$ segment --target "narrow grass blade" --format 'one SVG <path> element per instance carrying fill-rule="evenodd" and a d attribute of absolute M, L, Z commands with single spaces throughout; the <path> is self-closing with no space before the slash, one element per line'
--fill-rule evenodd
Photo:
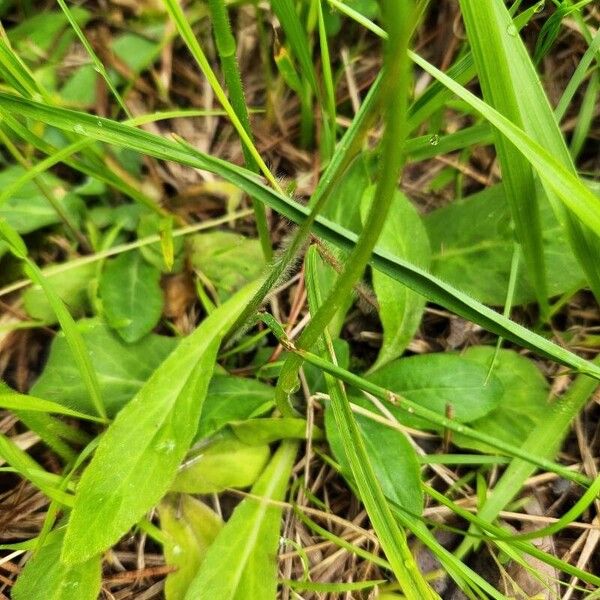
<path fill-rule="evenodd" d="M 36 412 L 60 414 L 84 420 L 100 422 L 104 422 L 102 419 L 74 410 L 68 408 L 57 403 L 32 396 L 15 392 L 7 392 L 0 386 L 0 407 L 10 410 L 17 411 L 32 411 Z"/>
<path fill-rule="evenodd" d="M 528 112 L 528 121 L 524 121 L 527 130 L 534 130 L 540 135 L 534 139 L 497 111 L 416 54 L 410 53 L 412 59 L 427 72 L 441 82 L 485 118 L 522 153 L 534 168 L 542 181 L 554 210 L 567 233 L 574 251 L 586 273 L 590 285 L 596 296 L 600 298 L 600 243 L 597 235 L 592 232 L 600 231 L 600 201 L 577 176 L 566 148 L 553 119 L 551 128 L 548 120 L 535 120 L 535 114 Z M 536 78 L 544 104 L 547 106 L 547 101 Z M 556 196 L 561 202 L 552 202 Z"/>
<path fill-rule="evenodd" d="M 332 411 L 346 457 L 349 463 L 356 486 L 391 567 L 398 580 L 407 599 L 412 600 L 434 599 L 439 597 L 428 585 L 417 567 L 408 545 L 405 533 L 398 525 L 394 518 L 372 464 L 363 438 L 351 409 L 344 387 L 341 381 L 326 373 L 325 378 L 330 398 Z M 316 312 L 324 301 L 318 282 L 316 261 L 318 254 L 313 246 L 308 255 L 307 265 L 309 302 L 311 313 Z M 335 362 L 335 353 L 327 328 L 323 334 L 327 354 Z"/>
<path fill-rule="evenodd" d="M 69 507 L 73 505 L 73 496 L 59 489 L 50 483 L 47 477 L 48 473 L 37 462 L 21 449 L 8 437 L 0 434 L 0 456 L 24 478 L 30 482 L 48 497 L 64 506 Z"/>
<path fill-rule="evenodd" d="M 65 0 L 57 0 L 58 3 L 82 45 L 83 45 L 94 66 L 95 71 L 100 74 L 112 94 L 121 108 L 128 117 L 132 117 L 120 94 L 112 82 L 104 65 L 95 52 L 70 10 Z"/>
<path fill-rule="evenodd" d="M 547 459 L 552 459 L 558 451 L 563 441 L 572 420 L 583 408 L 598 386 L 598 381 L 585 376 L 579 376 L 573 383 L 565 395 L 554 403 L 546 419 L 535 428 L 524 442 L 521 448 L 526 455 L 514 459 L 507 468 L 480 509 L 479 516 L 483 520 L 491 522 L 496 518 L 498 514 L 514 497 L 518 493 L 526 479 L 535 472 L 536 467 L 527 459 L 527 455 L 538 456 Z M 464 557 L 474 545 L 474 540 L 467 538 L 457 551 L 457 556 Z M 595 362 L 600 363 L 600 359 Z"/>
<path fill-rule="evenodd" d="M 205 319 L 195 332 L 183 340 L 154 373 L 130 402 L 119 413 L 102 438 L 91 462 L 84 472 L 77 489 L 74 507 L 69 521 L 62 558 L 68 565 L 83 562 L 110 547 L 149 510 L 159 502 L 176 476 L 177 469 L 193 440 L 216 359 L 220 341 L 256 289 L 254 284 L 243 289 Z"/>
<path fill-rule="evenodd" d="M 452 419 L 441 416 L 437 413 L 381 387 L 330 362 L 321 358 L 313 353 L 297 349 L 288 340 L 283 340 L 289 350 L 300 355 L 302 359 L 354 387 L 401 408 L 411 414 L 422 418 L 441 427 L 473 438 L 493 447 L 509 456 L 520 458 L 530 464 L 559 474 L 564 478 L 587 486 L 591 484 L 588 477 L 571 471 L 565 467 L 543 457 L 532 454 L 515 445 L 504 442 L 486 434 L 473 429 Z"/>
<path fill-rule="evenodd" d="M 270 600 L 277 595 L 277 564 L 275 557 L 279 541 L 282 509 L 271 504 L 272 501 L 282 501 L 285 495 L 298 447 L 296 442 L 286 441 L 281 444 L 263 473 L 252 489 L 252 496 L 243 500 L 209 548 L 200 568 L 185 597 L 186 600 Z"/>
<path fill-rule="evenodd" d="M 539 104 L 536 92 L 538 85 L 537 76 L 533 84 L 527 68 L 528 58 L 520 46 L 511 42 L 519 35 L 507 12 L 503 20 L 495 12 L 495 2 L 479 2 L 471 0 L 461 0 L 462 12 L 485 100 L 518 127 L 524 128 L 524 120 L 521 113 L 521 106 L 526 105 L 532 110 L 538 110 L 540 119 L 550 119 L 554 125 L 554 118 L 546 101 L 547 111 Z M 532 167 L 515 146 L 497 131 L 495 144 L 502 169 L 505 195 L 515 227 L 517 238 L 522 248 L 523 255 L 542 315 L 546 316 L 549 310 L 541 223 L 538 204 L 538 196 Z"/>
<path fill-rule="evenodd" d="M 275 190 L 280 190 L 279 185 L 265 163 L 227 97 L 217 78 L 196 37 L 177 0 L 162 0 L 165 7 L 169 13 L 180 35 L 186 44 L 194 59 L 211 86 L 217 98 L 227 113 L 240 138 L 265 177 Z"/>
<path fill-rule="evenodd" d="M 286 196 L 265 186 L 250 172 L 227 162 L 204 154 L 188 146 L 106 119 L 101 119 L 75 111 L 59 109 L 0 92 L 0 113 L 16 112 L 63 129 L 70 129 L 78 123 L 89 136 L 99 140 L 125 147 L 162 159 L 213 172 L 255 197 L 295 223 L 303 224 L 311 214 L 310 210 Z M 376 247 L 371 256 L 371 265 L 396 279 L 431 300 L 494 333 L 544 356 L 600 379 L 599 367 L 517 324 L 428 273 Z M 355 234 L 323 218 L 312 215 L 315 219 L 312 229 L 314 234 L 347 251 L 351 251 L 357 242 Z M 579 184 L 570 186 L 573 178 L 557 176 L 574 193 L 579 189 Z M 454 88 L 454 83 L 426 62 L 427 69 L 433 69 L 437 76 Z M 482 105 L 484 111 L 493 110 L 474 96 L 471 100 Z M 584 201 L 591 192 L 584 185 L 585 195 L 579 199 Z M 459 93 L 467 92 L 460 86 L 456 86 Z M 598 204 L 598 200 L 592 193 L 593 202 Z M 502 122 L 502 117 L 493 111 Z M 519 129 L 517 135 L 524 135 Z M 415 55 L 415 60 L 423 61 Z"/>

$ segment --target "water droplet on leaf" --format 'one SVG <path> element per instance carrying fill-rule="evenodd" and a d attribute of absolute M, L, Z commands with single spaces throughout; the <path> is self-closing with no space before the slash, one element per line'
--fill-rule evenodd
<path fill-rule="evenodd" d="M 513 23 L 512 23 L 508 25 L 507 30 L 508 35 L 515 37 L 518 33 L 517 29 Z"/>
<path fill-rule="evenodd" d="M 79 134 L 84 135 L 86 134 L 86 131 L 82 124 L 77 124 L 73 126 L 73 130 L 74 132 Z"/>
<path fill-rule="evenodd" d="M 439 143 L 440 139 L 439 135 L 435 134 L 431 136 L 429 140 L 430 145 L 435 146 L 437 146 Z"/>

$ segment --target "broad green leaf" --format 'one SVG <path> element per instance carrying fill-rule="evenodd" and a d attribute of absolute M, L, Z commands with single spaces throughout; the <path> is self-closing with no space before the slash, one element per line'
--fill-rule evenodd
<path fill-rule="evenodd" d="M 488 377 L 488 368 L 455 354 L 443 353 L 421 354 L 393 361 L 367 377 L 369 381 L 400 395 L 443 416 L 450 410 L 455 421 L 465 423 L 481 418 L 497 407 L 502 397 L 503 387 L 499 379 L 493 374 Z M 433 424 L 404 411 L 399 411 L 397 417 L 403 424 L 412 427 L 431 429 Z"/>
<path fill-rule="evenodd" d="M 209 548 L 204 560 L 185 597 L 186 600 L 270 600 L 276 597 L 278 571 L 276 557 L 279 543 L 282 511 L 281 507 L 271 504 L 272 501 L 283 501 L 296 454 L 296 444 L 292 442 L 283 442 L 252 489 L 253 497 L 244 499 L 236 508 L 232 516 Z"/>
<path fill-rule="evenodd" d="M 421 515 L 425 499 L 421 487 L 420 466 L 414 450 L 404 434 L 361 415 L 354 415 L 365 443 L 367 453 L 379 482 L 387 498 L 414 515 Z M 350 463 L 346 455 L 340 432 L 336 424 L 330 402 L 326 406 L 325 418 L 326 436 L 334 457 L 339 464 L 344 475 L 354 485 Z M 365 399 L 351 397 L 351 401 L 373 411 L 373 406 Z"/>
<path fill-rule="evenodd" d="M 164 300 L 160 282 L 160 271 L 145 261 L 140 252 L 133 251 L 123 253 L 105 264 L 99 283 L 99 293 L 102 300 L 103 310 L 109 323 L 126 342 L 132 343 L 138 341 L 152 330 L 157 324 L 161 317 Z"/>
<path fill-rule="evenodd" d="M 16 193 L 3 195 L 0 204 L 0 218 L 4 218 L 17 232 L 24 234 L 61 222 L 59 217 L 45 196 L 33 181 L 30 181 L 18 189 Z M 84 206 L 82 200 L 75 194 L 69 192 L 67 184 L 59 178 L 47 173 L 39 176 L 41 182 L 52 192 L 61 208 L 76 222 L 80 219 Z M 14 165 L 0 171 L 0 191 L 4 192 L 25 173 L 25 168 Z"/>
<path fill-rule="evenodd" d="M 557 125 L 554 119 L 540 118 L 537 107 L 528 105 L 522 108 L 525 131 L 415 53 L 409 52 L 413 61 L 467 103 L 486 119 L 522 153 L 539 175 L 555 213 L 567 233 L 571 246 L 587 276 L 589 284 L 596 295 L 600 297 L 600 241 L 596 232 L 600 231 L 600 200 L 591 192 L 577 175 Z M 548 104 L 534 70 L 533 76 L 526 81 L 539 90 L 539 101 Z M 494 10 L 506 10 L 500 0 L 494 0 Z M 504 16 L 498 22 L 506 23 Z"/>
<path fill-rule="evenodd" d="M 89 288 L 96 275 L 95 264 L 83 264 L 72 269 L 57 274 L 52 277 L 51 282 L 59 297 L 74 317 L 84 316 L 90 309 Z M 27 289 L 23 295 L 23 301 L 25 309 L 32 318 L 51 324 L 57 323 L 57 317 L 42 288 L 36 285 Z"/>
<path fill-rule="evenodd" d="M 235 436 L 243 442 L 250 445 L 263 444 L 269 444 L 284 439 L 307 439 L 307 423 L 305 419 L 297 418 L 266 418 L 250 419 L 243 421 L 237 421 L 229 424 L 229 428 Z M 319 440 L 323 438 L 321 430 L 316 426 L 314 426 L 311 433 L 312 440 Z"/>
<path fill-rule="evenodd" d="M 88 64 L 80 67 L 67 79 L 60 91 L 61 100 L 69 105 L 74 105 L 81 108 L 91 108 L 96 101 L 97 90 L 96 85 L 98 74 L 92 65 Z"/>
<path fill-rule="evenodd" d="M 475 361 L 490 370 L 501 382 L 504 388 L 502 396 L 496 408 L 483 417 L 470 423 L 471 428 L 484 432 L 506 442 L 516 445 L 521 444 L 535 427 L 545 422 L 550 405 L 549 400 L 549 387 L 543 375 L 533 362 L 511 350 L 500 350 L 496 362 L 492 365 L 495 354 L 495 348 L 482 346 L 478 346 L 469 349 L 462 355 L 465 359 Z M 494 453 L 496 449 L 460 434 L 453 434 L 452 440 L 456 445 L 466 448 L 473 448 L 481 451 Z"/>
<path fill-rule="evenodd" d="M 189 495 L 185 494 L 180 496 L 172 495 L 168 496 L 159 506 L 160 523 L 161 529 L 167 536 L 167 540 L 163 547 L 163 552 L 167 565 L 177 567 L 177 571 L 168 575 L 165 582 L 165 600 L 183 600 L 191 582 L 196 574 L 210 546 L 223 526 L 223 521 L 215 512 L 202 502 Z"/>
<path fill-rule="evenodd" d="M 295 223 L 304 223 L 310 213 L 310 209 L 282 194 L 263 185 L 254 174 L 244 169 L 202 153 L 188 145 L 154 135 L 124 124 L 74 111 L 57 108 L 0 92 L 0 112 L 5 115 L 16 113 L 33 118 L 62 129 L 71 130 L 75 127 L 91 138 L 142 152 L 148 155 L 216 173 Z M 372 253 L 371 264 L 379 270 L 397 279 L 418 293 L 492 332 L 541 355 L 600 379 L 599 367 L 503 316 L 427 272 L 377 247 Z M 411 57 L 456 93 L 464 97 L 487 117 L 493 125 L 500 128 L 515 140 L 524 140 L 523 150 L 539 171 L 549 165 L 554 183 L 560 190 L 561 198 L 571 198 L 570 202 L 586 202 L 589 192 L 580 193 L 580 185 L 570 176 L 565 174 L 546 152 L 480 100 L 453 82 L 437 69 L 411 52 Z M 346 251 L 355 247 L 357 235 L 323 218 L 317 217 L 312 228 L 314 234 Z"/>
<path fill-rule="evenodd" d="M 77 488 L 75 502 L 68 526 L 62 558 L 68 565 L 81 562 L 107 549 L 123 535 L 149 510 L 158 503 L 169 488 L 176 475 L 177 469 L 187 452 L 194 437 L 221 340 L 258 287 L 254 284 L 247 287 L 206 318 L 193 334 L 184 339 L 152 375 L 132 400 L 119 413 L 102 438 L 91 462 L 84 472 Z"/>
<path fill-rule="evenodd" d="M 482 302 L 499 306 L 505 303 L 508 286 L 514 242 L 509 213 L 504 198 L 503 186 L 499 185 L 454 202 L 427 215 L 425 222 L 431 243 L 433 254 L 432 271 L 442 279 L 456 286 Z M 579 285 L 584 285 L 585 277 L 571 251 L 562 229 L 547 203 L 543 203 L 541 209 L 548 295 L 555 296 L 574 289 Z M 535 300 L 535 294 L 524 273 L 520 271 L 518 277 L 513 299 L 514 306 Z"/>
<path fill-rule="evenodd" d="M 389 276 L 373 270 L 373 285 L 379 305 L 379 314 L 383 327 L 383 342 L 376 361 L 372 367 L 374 370 L 399 357 L 407 347 L 419 327 L 426 302 L 425 298 Z M 378 242 L 378 246 L 397 256 L 407 260 L 419 267 L 425 269 L 429 267 L 431 253 L 427 232 L 417 211 L 406 197 L 399 190 L 391 207 L 383 230 Z M 361 205 L 361 214 L 365 220 L 375 188 L 371 188 L 364 194 Z"/>
<path fill-rule="evenodd" d="M 246 419 L 263 414 L 274 406 L 274 389 L 270 386 L 253 379 L 219 375 L 214 375 L 211 380 L 201 417 L 197 435 L 197 439 L 209 437 L 217 432 L 230 422 Z"/>
<path fill-rule="evenodd" d="M 38 549 L 34 555 L 28 561 L 12 589 L 11 596 L 14 600 L 32 600 L 38 598 L 46 600 L 98 600 L 101 588 L 101 555 L 96 555 L 76 565 L 66 565 L 60 562 L 60 557 L 64 536 L 64 528 L 59 535 L 50 537 L 45 545 Z"/>
<path fill-rule="evenodd" d="M 96 373 L 102 396 L 105 400 L 108 415 L 112 417 L 137 393 L 154 371 L 167 357 L 177 345 L 178 339 L 151 334 L 134 344 L 127 344 L 102 321 L 98 319 L 78 321 L 77 325 L 85 344 L 90 351 L 90 360 Z M 91 412 L 93 408 L 77 367 L 71 360 L 69 347 L 63 334 L 58 334 L 53 340 L 47 362 L 42 373 L 31 389 L 32 394 L 83 412 Z"/>
<path fill-rule="evenodd" d="M 262 472 L 270 457 L 270 448 L 266 443 L 260 444 L 247 444 L 230 435 L 219 437 L 212 441 L 201 444 L 199 448 L 192 451 L 180 469 L 175 480 L 171 486 L 171 491 L 198 494 L 220 493 L 228 488 L 243 488 L 251 486 Z"/>
<path fill-rule="evenodd" d="M 135 73 L 140 73 L 150 67 L 157 58 L 160 52 L 160 44 L 151 40 L 146 36 L 142 36 L 129 32 L 127 32 L 115 37 L 111 44 L 112 51 Z"/>
<path fill-rule="evenodd" d="M 237 233 L 221 231 L 194 235 L 190 240 L 190 253 L 192 266 L 200 271 L 214 286 L 222 302 L 250 281 L 257 278 L 264 271 L 265 264 L 259 240 L 245 237 Z"/>

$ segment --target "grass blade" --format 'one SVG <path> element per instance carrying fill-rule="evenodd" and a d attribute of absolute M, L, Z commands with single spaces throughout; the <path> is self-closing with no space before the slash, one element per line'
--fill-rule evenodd
<path fill-rule="evenodd" d="M 469 0 L 461 0 L 462 12 L 485 100 L 518 127 L 525 128 L 520 106 L 527 105 L 531 111 L 537 109 L 541 119 L 549 119 L 554 123 L 553 115 L 546 101 L 547 112 L 543 110 L 544 106 L 539 104 L 535 92 L 538 86 L 537 76 L 533 86 L 526 67 L 528 59 L 520 45 L 511 43 L 518 33 L 508 12 L 501 21 L 498 14 L 494 14 L 495 2 L 480 2 Z M 549 309 L 541 224 L 538 204 L 539 200 L 532 167 L 519 150 L 497 131 L 495 145 L 501 165 L 506 199 L 515 225 L 516 235 L 521 246 L 524 259 L 543 317 L 547 316 Z"/>
<path fill-rule="evenodd" d="M 577 176 L 564 143 L 558 145 L 554 135 L 555 121 L 554 127 L 550 128 L 547 121 L 524 121 L 526 127 L 544 133 L 544 138 L 540 143 L 494 109 L 415 53 L 409 53 L 414 62 L 460 97 L 484 117 L 519 150 L 535 169 L 543 183 L 556 214 L 569 236 L 570 241 L 575 253 L 586 272 L 589 283 L 596 296 L 600 299 L 600 243 L 594 231 L 600 231 L 600 201 Z M 564 206 L 553 201 L 556 195 Z M 547 147 L 557 152 L 558 159 Z M 564 207 L 568 208 L 573 214 L 565 211 Z M 543 101 L 547 105 L 545 95 Z"/>
<path fill-rule="evenodd" d="M 380 482 L 370 459 L 365 442 L 350 406 L 344 387 L 340 380 L 326 373 L 325 377 L 333 414 L 339 435 L 356 485 L 367 512 L 380 541 L 388 561 L 402 588 L 404 594 L 408 600 L 417 600 L 438 598 L 437 594 L 428 586 L 418 568 L 408 546 L 406 536 L 394 518 Z M 307 285 L 311 315 L 315 313 L 324 301 L 318 284 L 317 267 L 318 252 L 313 245 L 307 256 Z M 323 335 L 327 354 L 335 363 L 335 354 L 329 332 L 325 329 Z M 420 478 L 417 469 L 416 477 Z"/>
<path fill-rule="evenodd" d="M 213 172 L 261 201 L 295 223 L 303 224 L 311 214 L 309 209 L 261 183 L 255 175 L 240 167 L 202 153 L 188 146 L 106 119 L 102 119 L 79 112 L 55 108 L 0 92 L 0 113 L 12 112 L 37 119 L 62 129 L 71 129 L 78 123 L 89 136 L 99 140 L 136 150 L 158 158 Z M 421 269 L 376 247 L 371 256 L 371 265 L 440 305 L 502 337 L 546 357 L 596 378 L 600 379 L 600 367 L 574 354 L 517 324 Z M 312 232 L 346 251 L 351 251 L 356 243 L 356 235 L 330 221 L 315 215 Z M 454 87 L 454 83 L 426 62 L 426 68 L 431 69 L 449 85 Z M 485 112 L 489 107 L 473 95 L 472 102 L 481 103 Z M 456 86 L 459 93 L 466 92 L 461 86 Z M 423 62 L 421 58 L 415 56 L 415 60 Z M 586 189 L 586 197 L 591 193 Z M 599 202 L 593 194 L 594 202 Z"/>

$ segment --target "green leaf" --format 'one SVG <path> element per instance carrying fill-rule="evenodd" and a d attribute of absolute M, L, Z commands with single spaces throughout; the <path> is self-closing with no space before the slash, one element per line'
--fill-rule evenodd
<path fill-rule="evenodd" d="M 112 417 L 137 393 L 154 371 L 167 357 L 177 345 L 178 339 L 151 334 L 132 344 L 127 344 L 102 321 L 98 319 L 78 321 L 77 326 L 87 348 L 91 350 L 90 357 L 93 368 L 96 373 L 101 393 L 106 402 L 107 414 Z M 53 340 L 47 362 L 42 373 L 31 389 L 32 394 L 83 412 L 91 412 L 93 408 L 78 369 L 71 359 L 68 344 L 63 334 L 58 334 Z"/>
<path fill-rule="evenodd" d="M 243 488 L 251 486 L 262 472 L 270 457 L 270 448 L 266 443 L 249 445 L 230 435 L 220 437 L 208 443 L 202 444 L 198 449 L 193 451 L 180 469 L 170 491 L 198 494 L 209 494 L 222 492 L 228 488 Z"/>
<path fill-rule="evenodd" d="M 133 33 L 128 32 L 115 37 L 111 45 L 112 50 L 119 59 L 135 73 L 140 73 L 150 67 L 158 57 L 161 48 L 160 44 L 149 39 Z"/>
<path fill-rule="evenodd" d="M 419 326 L 427 299 L 410 289 L 401 283 L 377 270 L 372 270 L 373 285 L 380 308 L 379 314 L 383 327 L 383 342 L 376 361 L 372 368 L 374 370 L 399 357 L 408 346 Z M 385 225 L 378 241 L 378 246 L 397 256 L 407 260 L 418 267 L 428 269 L 431 253 L 427 232 L 417 211 L 406 197 L 399 190 L 389 212 Z M 374 188 L 370 188 L 363 196 L 361 207 L 362 217 L 366 219 L 372 199 Z"/>
<path fill-rule="evenodd" d="M 201 417 L 197 435 L 197 439 L 209 437 L 219 431 L 229 423 L 235 421 L 239 421 L 263 414 L 274 405 L 274 389 L 270 386 L 253 379 L 230 376 L 214 375 L 211 380 Z"/>
<path fill-rule="evenodd" d="M 25 234 L 61 222 L 59 217 L 44 195 L 33 181 L 28 181 L 13 194 L 1 196 L 5 199 L 0 202 L 0 218 L 4 218 L 18 233 Z M 84 206 L 82 201 L 77 195 L 68 192 L 68 185 L 60 179 L 48 173 L 39 176 L 40 181 L 53 192 L 57 202 L 65 213 L 76 222 L 80 219 Z M 4 194 L 10 186 L 24 175 L 25 169 L 20 166 L 13 165 L 0 171 L 0 189 Z"/>
<path fill-rule="evenodd" d="M 511 350 L 500 350 L 491 372 L 503 383 L 504 390 L 498 406 L 482 418 L 472 421 L 470 427 L 506 442 L 519 446 L 534 429 L 545 421 L 550 407 L 549 398 L 550 390 L 545 378 L 533 362 Z M 462 356 L 466 359 L 476 362 L 490 370 L 495 353 L 495 348 L 480 346 L 468 349 Z M 453 442 L 460 447 L 477 449 L 483 452 L 496 453 L 495 448 L 456 432 L 452 438 Z"/>
<path fill-rule="evenodd" d="M 89 288 L 96 275 L 95 264 L 83 264 L 72 269 L 53 275 L 51 279 L 52 284 L 58 296 L 67 307 L 72 316 L 79 317 L 90 311 Z M 25 309 L 31 317 L 49 324 L 57 323 L 57 317 L 46 295 L 40 286 L 35 285 L 26 290 L 22 297 Z"/>
<path fill-rule="evenodd" d="M 67 564 L 75 564 L 106 550 L 113 544 L 150 509 L 156 505 L 169 488 L 176 475 L 177 468 L 187 452 L 195 434 L 221 340 L 256 289 L 257 285 L 250 285 L 208 316 L 194 332 L 182 341 L 153 374 L 136 395 L 117 416 L 102 438 L 94 456 L 78 484 L 74 507 L 69 521 L 62 558 Z"/>
<path fill-rule="evenodd" d="M 247 444 L 253 445 L 260 444 L 269 444 L 284 439 L 307 439 L 307 423 L 305 419 L 288 417 L 280 418 L 262 418 L 233 422 L 229 424 L 229 428 L 238 439 Z M 321 431 L 317 426 L 313 426 L 311 434 L 311 439 L 316 440 L 320 440 L 323 436 Z"/>
<path fill-rule="evenodd" d="M 390 500 L 414 515 L 421 515 L 425 499 L 421 487 L 420 466 L 414 450 L 404 434 L 361 415 L 354 415 L 363 438 L 368 456 L 385 496 Z M 325 418 L 326 436 L 334 457 L 339 464 L 344 475 L 354 485 L 350 463 L 346 455 L 343 442 L 333 414 L 331 403 L 327 403 Z M 363 398 L 351 397 L 351 401 L 373 411 L 373 405 Z"/>
<path fill-rule="evenodd" d="M 130 343 L 138 341 L 156 326 L 161 317 L 164 300 L 160 282 L 160 271 L 145 261 L 140 252 L 132 251 L 123 253 L 116 258 L 107 262 L 100 277 L 99 288 L 99 293 L 102 300 L 103 309 L 109 323 L 125 341 Z"/>
<path fill-rule="evenodd" d="M 494 375 L 488 376 L 488 368 L 455 354 L 443 353 L 421 354 L 393 361 L 367 377 L 369 381 L 400 395 L 443 416 L 450 410 L 454 419 L 459 422 L 466 423 L 483 417 L 498 406 L 503 392 L 502 382 Z M 432 428 L 432 423 L 400 410 L 397 415 L 399 421 L 407 426 L 428 429 Z"/>
<path fill-rule="evenodd" d="M 165 600 L 183 600 L 191 582 L 196 574 L 210 546 L 223 526 L 223 521 L 215 512 L 202 502 L 188 495 L 180 496 L 168 496 L 159 506 L 160 525 L 167 538 L 163 546 L 163 551 L 167 565 L 176 567 L 177 571 L 168 575 L 165 582 Z"/>
<path fill-rule="evenodd" d="M 271 600 L 276 596 L 278 567 L 275 558 L 279 543 L 282 509 L 270 502 L 283 501 L 296 454 L 296 443 L 284 442 L 274 455 L 266 469 L 252 489 L 253 497 L 244 499 L 236 508 L 232 516 L 209 549 L 197 575 L 191 585 L 185 598 L 190 600 Z"/>
<path fill-rule="evenodd" d="M 514 245 L 514 236 L 510 222 L 510 215 L 504 197 L 503 187 L 498 185 L 438 209 L 426 216 L 425 223 L 431 242 L 433 254 L 432 270 L 440 278 L 458 287 L 482 302 L 499 306 L 505 304 Z M 540 206 L 543 234 L 547 284 L 550 296 L 559 295 L 584 284 L 585 277 L 569 248 L 563 231 L 547 202 Z M 519 272 L 513 299 L 513 305 L 524 304 L 535 300 L 535 294 L 524 273 Z"/>
<path fill-rule="evenodd" d="M 14 411 L 32 411 L 36 412 L 60 414 L 86 420 L 96 420 L 96 418 L 84 413 L 75 410 L 71 410 L 63 405 L 33 396 L 19 393 L 4 385 L 0 385 L 0 407 Z"/>
<path fill-rule="evenodd" d="M 260 243 L 257 239 L 252 239 L 232 232 L 217 231 L 209 233 L 195 235 L 190 240 L 191 265 L 209 279 L 216 289 L 221 300 L 225 300 L 249 281 L 257 278 L 263 272 L 265 265 Z"/>
<path fill-rule="evenodd" d="M 45 600 L 97 600 L 101 589 L 101 555 L 96 555 L 81 563 L 70 566 L 60 563 L 60 557 L 64 536 L 64 529 L 56 536 L 51 536 L 47 543 L 39 549 L 28 561 L 12 589 L 11 596 L 14 600 L 32 600 L 37 597 Z"/>

